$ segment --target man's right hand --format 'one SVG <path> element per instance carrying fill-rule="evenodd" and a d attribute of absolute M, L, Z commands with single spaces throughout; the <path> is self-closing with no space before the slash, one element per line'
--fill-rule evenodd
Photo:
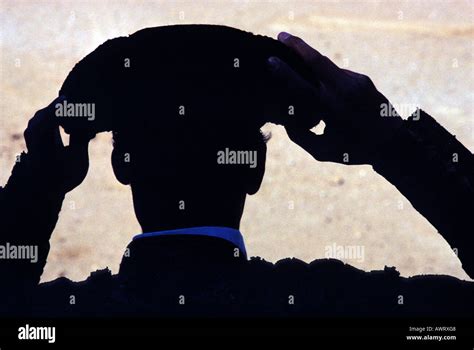
<path fill-rule="evenodd" d="M 68 146 L 64 146 L 60 136 L 59 125 L 55 115 L 55 107 L 57 103 L 61 103 L 66 97 L 62 96 L 57 98 L 46 107 L 36 112 L 33 118 L 31 118 L 25 131 L 24 136 L 30 159 L 43 169 L 42 176 L 53 177 L 60 183 L 55 184 L 64 194 L 70 191 L 82 183 L 88 171 L 89 164 L 88 147 L 89 142 L 95 135 L 91 134 L 71 135 Z"/>
<path fill-rule="evenodd" d="M 317 108 L 323 121 L 327 124 L 323 135 L 318 135 L 303 127 L 301 121 L 295 118 L 286 123 L 285 128 L 291 140 L 299 145 L 319 161 L 328 161 L 345 164 L 372 164 L 377 154 L 383 151 L 384 143 L 390 140 L 393 136 L 395 131 L 402 125 L 402 121 L 389 102 L 375 87 L 370 78 L 364 75 L 340 68 L 329 59 L 308 45 L 301 39 L 286 33 L 280 33 L 278 39 L 297 53 L 310 68 L 316 78 L 321 84 L 317 92 L 313 86 L 277 57 L 270 57 L 268 61 L 272 72 L 281 81 L 282 86 L 295 85 L 300 87 L 299 91 L 307 89 L 314 89 L 309 95 L 319 94 L 320 98 L 314 102 L 320 104 Z M 390 116 L 382 116 L 381 112 L 383 108 L 389 109 Z"/>

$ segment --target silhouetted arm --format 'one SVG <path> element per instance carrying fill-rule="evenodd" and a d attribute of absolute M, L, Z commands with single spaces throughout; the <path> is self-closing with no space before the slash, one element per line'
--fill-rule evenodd
<path fill-rule="evenodd" d="M 284 125 L 290 139 L 308 152 L 317 160 L 348 164 L 369 164 L 396 187 L 430 223 L 434 226 L 457 252 L 466 272 L 474 279 L 474 243 L 471 220 L 474 210 L 474 162 L 472 153 L 468 150 L 432 118 L 422 111 L 418 111 L 408 120 L 402 120 L 386 97 L 378 91 L 369 77 L 341 68 L 300 39 L 282 32 L 278 39 L 297 52 L 311 69 L 320 85 L 314 86 L 300 76 L 284 62 L 275 57 L 269 58 L 269 66 L 282 83 L 282 93 L 311 95 L 310 90 L 315 97 L 313 103 L 326 125 L 323 136 L 310 131 L 305 120 L 312 111 L 302 109 L 291 118 L 287 118 Z"/>
<path fill-rule="evenodd" d="M 52 168 L 49 159 L 39 163 L 29 155 L 23 153 L 16 164 L 6 186 L 0 190 L 0 219 L 1 225 L 0 244 L 3 248 L 0 263 L 0 279 L 2 283 L 1 294 L 7 298 L 13 298 L 4 306 L 10 306 L 22 302 L 32 289 L 38 284 L 46 262 L 50 247 L 49 240 L 56 224 L 64 196 L 64 192 L 57 186 L 59 174 L 45 173 L 45 169 Z"/>
<path fill-rule="evenodd" d="M 64 98 L 60 96 L 47 107 L 39 111 L 30 120 L 24 134 L 28 152 L 23 152 L 16 163 L 5 187 L 0 189 L 0 279 L 2 283 L 0 295 L 5 302 L 1 306 L 12 309 L 25 305 L 34 287 L 38 284 L 46 262 L 50 247 L 49 240 L 55 227 L 65 194 L 80 184 L 86 176 L 88 168 L 88 144 L 90 136 L 70 136 L 70 145 L 64 146 L 61 140 L 58 123 L 54 113 L 55 105 Z"/>
<path fill-rule="evenodd" d="M 411 203 L 442 235 L 458 255 L 465 271 L 470 277 L 474 277 L 474 237 L 473 233 L 474 195 L 474 155 L 430 116 L 423 111 L 419 111 L 406 120 L 393 139 L 383 147 L 372 163 L 374 169 L 381 175 L 393 184 Z"/>

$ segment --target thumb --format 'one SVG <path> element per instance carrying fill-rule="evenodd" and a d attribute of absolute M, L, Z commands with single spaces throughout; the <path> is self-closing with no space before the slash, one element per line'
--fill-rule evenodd
<path fill-rule="evenodd" d="M 88 152 L 88 148 L 89 142 L 91 138 L 90 135 L 84 134 L 70 134 L 70 140 L 69 144 L 65 149 L 65 163 L 70 167 L 71 171 L 75 171 L 82 172 L 83 168 L 88 168 L 89 157 Z"/>
<path fill-rule="evenodd" d="M 88 173 L 89 163 L 88 147 L 90 139 L 87 135 L 79 135 L 71 134 L 69 145 L 64 148 L 63 156 L 64 172 L 65 177 L 64 184 L 65 191 L 68 192 L 78 186 L 84 179 Z"/>
<path fill-rule="evenodd" d="M 84 166 L 84 163 L 88 164 L 88 147 L 91 137 L 86 134 L 71 134 L 70 136 L 69 145 L 65 149 L 65 161 L 73 168 L 81 167 Z"/>
<path fill-rule="evenodd" d="M 307 152 L 313 156 L 316 160 L 324 162 L 327 161 L 333 161 L 334 157 L 333 151 L 334 145 L 332 145 L 330 138 L 326 135 L 318 135 L 314 133 L 310 130 L 301 128 L 290 124 L 285 126 L 285 129 L 290 139 L 291 140 L 302 148 Z"/>

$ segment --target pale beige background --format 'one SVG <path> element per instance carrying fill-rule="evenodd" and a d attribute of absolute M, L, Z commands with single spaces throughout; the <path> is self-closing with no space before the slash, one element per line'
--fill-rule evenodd
<path fill-rule="evenodd" d="M 472 151 L 474 147 L 473 114 L 473 27 L 474 2 L 470 1 L 354 1 L 345 2 L 241 1 L 103 1 L 1 1 L 0 5 L 0 36 L 1 42 L 0 75 L 0 184 L 4 185 L 10 173 L 16 155 L 25 148 L 22 133 L 30 117 L 54 98 L 62 82 L 75 63 L 107 39 L 132 33 L 145 27 L 179 23 L 208 23 L 223 24 L 275 37 L 279 31 L 284 30 L 297 34 L 341 65 L 369 75 L 394 104 L 415 104 L 428 111 Z M 291 144 L 280 127 L 268 126 L 274 135 L 270 142 L 266 176 L 261 191 L 247 201 L 242 227 L 250 255 L 259 255 L 270 261 L 293 256 L 308 261 L 324 257 L 325 247 L 332 244 L 364 246 L 364 261 L 345 259 L 349 263 L 364 270 L 381 269 L 386 265 L 396 266 L 404 276 L 428 273 L 450 274 L 462 278 L 467 278 L 453 252 L 432 226 L 418 214 L 401 194 L 368 166 L 346 166 L 316 162 L 296 146 Z M 52 241 L 52 250 L 42 280 L 50 280 L 62 274 L 76 280 L 86 278 L 91 270 L 108 266 L 116 273 L 124 249 L 132 236 L 140 231 L 132 210 L 130 191 L 115 180 L 109 160 L 111 148 L 110 135 L 100 134 L 90 146 L 91 164 L 89 174 L 83 185 L 67 195 Z"/>

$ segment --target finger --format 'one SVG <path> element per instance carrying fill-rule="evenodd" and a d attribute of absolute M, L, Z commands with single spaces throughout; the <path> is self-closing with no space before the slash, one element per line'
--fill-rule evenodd
<path fill-rule="evenodd" d="M 55 109 L 57 104 L 62 102 L 65 98 L 64 96 L 60 96 L 54 100 L 46 107 L 37 111 L 33 117 L 29 120 L 27 128 L 25 131 L 25 138 L 27 138 L 34 135 L 36 137 L 52 131 L 58 124 L 55 115 Z"/>
<path fill-rule="evenodd" d="M 70 145 L 64 148 L 62 160 L 64 177 L 64 183 L 63 183 L 65 192 L 69 192 L 80 184 L 86 176 L 88 172 L 89 165 L 88 142 L 71 137 Z"/>
<path fill-rule="evenodd" d="M 277 77 L 280 82 L 287 89 L 306 92 L 310 94 L 316 95 L 316 90 L 308 81 L 303 78 L 284 62 L 277 57 L 272 56 L 268 60 L 268 64 L 274 76 Z"/>
<path fill-rule="evenodd" d="M 278 40 L 292 49 L 303 59 L 305 63 L 309 65 L 312 70 L 317 76 L 320 79 L 332 84 L 336 84 L 341 79 L 342 75 L 341 69 L 327 57 L 323 55 L 313 48 L 300 38 L 285 32 L 281 32 L 278 36 Z"/>
<path fill-rule="evenodd" d="M 268 63 L 271 73 L 275 80 L 275 85 L 271 87 L 272 97 L 272 101 L 277 101 L 273 104 L 279 106 L 278 113 L 275 109 L 273 112 L 279 114 L 280 120 L 279 124 L 285 124 L 289 118 L 299 120 L 301 125 L 310 128 L 319 122 L 319 118 L 320 110 L 319 111 L 320 101 L 319 90 L 297 73 L 283 61 L 276 57 L 269 57 Z"/>
<path fill-rule="evenodd" d="M 333 161 L 335 156 L 333 149 L 334 147 L 329 137 L 325 135 L 318 135 L 309 130 L 300 128 L 293 126 L 285 126 L 285 129 L 289 137 L 293 142 L 297 144 L 314 157 L 317 161 Z"/>
<path fill-rule="evenodd" d="M 57 124 L 55 117 L 55 112 L 57 104 L 61 103 L 65 100 L 65 96 L 60 96 L 55 99 L 46 107 L 37 111 L 34 116 L 30 120 L 27 127 L 43 129 L 49 128 Z"/>
<path fill-rule="evenodd" d="M 65 98 L 63 95 L 54 100 L 46 107 L 36 112 L 34 116 L 29 120 L 28 125 L 24 133 L 24 136 L 27 147 L 30 151 L 38 147 L 43 147 L 57 145 L 62 145 L 61 139 L 60 137 L 58 123 L 55 114 L 55 109 L 57 104 L 62 102 Z"/>
<path fill-rule="evenodd" d="M 69 145 L 65 149 L 65 159 L 69 164 L 73 165 L 72 168 L 74 168 L 81 165 L 81 163 L 88 162 L 88 146 L 91 139 L 90 135 L 83 133 L 81 134 L 75 133 L 70 135 L 69 140 Z"/>
<path fill-rule="evenodd" d="M 66 153 L 65 151 L 67 161 L 72 164 L 74 163 L 83 161 L 88 159 L 88 147 L 90 139 L 83 137 L 78 137 L 74 135 L 71 135 L 69 144 L 66 148 Z"/>

